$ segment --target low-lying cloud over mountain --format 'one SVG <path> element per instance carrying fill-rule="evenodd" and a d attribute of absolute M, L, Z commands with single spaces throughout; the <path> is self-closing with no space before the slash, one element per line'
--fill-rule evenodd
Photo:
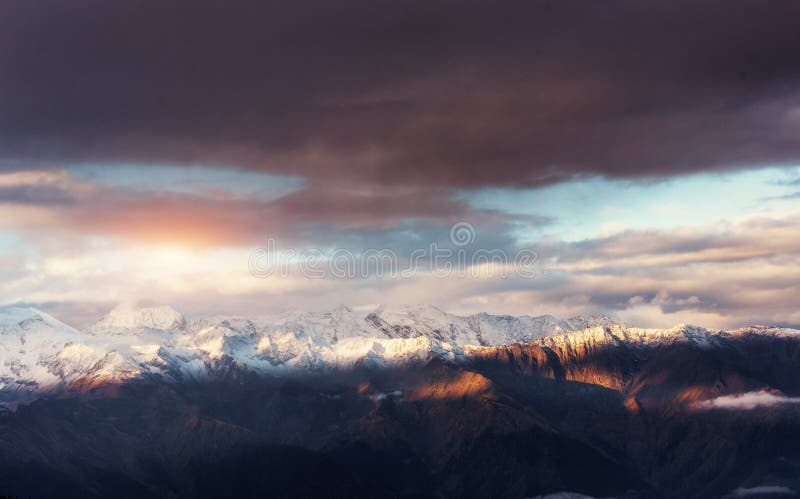
<path fill-rule="evenodd" d="M 800 397 L 788 397 L 782 394 L 778 394 L 765 391 L 757 391 L 731 395 L 726 395 L 697 403 L 694 407 L 699 410 L 724 409 L 729 410 L 747 410 L 762 407 L 767 408 L 783 404 L 800 404 Z"/>

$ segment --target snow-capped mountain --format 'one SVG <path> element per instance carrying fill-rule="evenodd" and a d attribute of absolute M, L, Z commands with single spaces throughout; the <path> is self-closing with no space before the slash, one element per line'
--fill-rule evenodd
<path fill-rule="evenodd" d="M 338 483 L 342 476 L 374 477 L 381 484 L 402 480 L 399 490 L 441 490 L 443 497 L 466 495 L 449 489 L 449 470 L 466 462 L 476 497 L 494 496 L 482 484 L 509 488 L 503 497 L 520 497 L 518 483 L 508 483 L 508 466 L 531 481 L 533 491 L 582 490 L 599 497 L 723 497 L 728 491 L 764 482 L 800 490 L 796 471 L 800 463 L 793 437 L 800 429 L 800 382 L 796 376 L 800 354 L 800 330 L 754 326 L 726 332 L 685 325 L 667 329 L 633 328 L 601 315 L 560 320 L 552 317 L 458 316 L 425 306 L 396 310 L 381 308 L 365 313 L 342 307 L 323 313 L 292 311 L 261 318 L 211 317 L 188 320 L 169 307 L 142 309 L 121 306 L 82 332 L 42 312 L 25 308 L 0 308 L 0 486 L 30 477 L 19 490 L 50 496 L 49 482 L 74 472 L 73 490 L 103 498 L 130 484 L 142 484 L 151 497 L 182 497 L 164 489 L 165 476 L 182 491 L 185 483 L 212 496 L 229 495 L 230 484 L 246 483 L 237 495 L 252 496 L 251 476 L 268 470 L 260 495 L 274 495 L 274 481 L 290 470 L 286 490 L 294 490 L 307 474 L 309 463 L 336 464 L 324 475 L 326 483 Z M 424 456 L 433 472 L 417 482 L 422 466 L 415 456 Z M 220 470 L 230 470 L 225 480 L 214 476 Z M 263 447 L 265 453 L 249 454 L 254 445 Z M 487 454 L 502 466 L 487 465 Z"/>
<path fill-rule="evenodd" d="M 30 400 L 39 395 L 73 387 L 78 383 L 87 389 L 96 383 L 118 381 L 136 375 L 138 371 L 133 364 L 123 357 L 121 346 L 79 331 L 40 311 L 27 308 L 10 307 L 0 309 L 0 404 L 12 405 Z"/>
<path fill-rule="evenodd" d="M 561 320 L 551 316 L 501 316 L 484 313 L 467 316 L 452 315 L 429 305 L 390 310 L 382 307 L 366 314 L 343 306 L 324 313 L 291 311 L 258 319 L 234 317 L 208 317 L 189 321 L 171 307 L 137 308 L 120 305 L 85 331 L 79 331 L 36 309 L 11 307 L 0 309 L 0 403 L 11 406 L 63 390 L 90 390 L 134 378 L 156 379 L 171 382 L 199 381 L 224 376 L 234 368 L 262 374 L 280 375 L 296 371 L 331 371 L 361 367 L 387 367 L 435 358 L 461 363 L 494 347 L 519 343 L 538 342 L 552 352 L 570 353 L 590 350 L 608 343 L 658 343 L 691 342 L 699 347 L 713 345 L 719 335 L 732 334 L 685 326 L 664 330 L 652 330 L 629 327 L 607 316 L 582 316 Z"/>
<path fill-rule="evenodd" d="M 583 329 L 593 326 L 621 323 L 608 316 L 578 316 L 562 321 L 552 316 L 501 316 L 484 313 L 466 316 L 452 315 L 429 304 L 390 310 L 382 306 L 371 312 L 363 314 L 342 305 L 327 313 L 289 312 L 266 318 L 260 323 L 266 330 L 283 331 L 293 331 L 330 344 L 336 344 L 340 339 L 355 338 L 406 339 L 421 336 L 457 345 L 472 345 L 489 346 L 528 341 L 554 335 Z"/>
<path fill-rule="evenodd" d="M 95 324 L 88 329 L 91 334 L 101 334 L 128 333 L 132 330 L 151 330 L 172 331 L 183 330 L 186 326 L 186 321 L 182 314 L 167 306 L 144 308 L 136 308 L 129 304 L 120 304 L 112 310 Z"/>

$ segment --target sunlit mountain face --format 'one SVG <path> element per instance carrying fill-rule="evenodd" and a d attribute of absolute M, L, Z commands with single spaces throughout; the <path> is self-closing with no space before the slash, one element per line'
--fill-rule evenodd
<path fill-rule="evenodd" d="M 395 1 L 170 3 L 11 0 L 0 4 L 0 497 L 460 497 L 641 498 L 790 497 L 800 494 L 800 384 L 800 28 L 800 4 L 793 1 L 515 2 L 417 2 Z"/>

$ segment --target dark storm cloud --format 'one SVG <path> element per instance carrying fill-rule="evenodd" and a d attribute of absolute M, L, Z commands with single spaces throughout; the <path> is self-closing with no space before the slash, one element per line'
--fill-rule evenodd
<path fill-rule="evenodd" d="M 623 177 L 659 177 L 703 170 L 737 168 L 800 160 L 799 28 L 800 3 L 793 1 L 542 1 L 452 2 L 354 1 L 259 2 L 19 1 L 0 4 L 0 161 L 12 165 L 91 161 L 214 164 L 296 174 L 322 181 L 475 187 L 540 185 L 587 174 Z"/>

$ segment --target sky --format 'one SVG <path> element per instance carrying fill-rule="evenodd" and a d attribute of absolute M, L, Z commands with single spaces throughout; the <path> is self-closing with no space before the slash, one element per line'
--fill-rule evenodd
<path fill-rule="evenodd" d="M 360 309 L 430 303 L 455 313 L 554 314 L 608 313 L 637 326 L 664 327 L 685 323 L 724 328 L 753 324 L 800 325 L 800 84 L 798 3 L 793 1 L 558 1 L 436 2 L 374 1 L 225 2 L 47 1 L 0 4 L 0 304 L 34 305 L 78 326 L 89 324 L 119 302 L 169 304 L 190 315 L 227 314 L 258 315 L 288 308 L 320 310 L 344 304 Z M 367 255 L 390 254 L 397 267 L 414 269 L 398 276 L 370 264 Z M 436 263 L 427 258 L 437 251 L 451 252 Z M 351 263 L 363 272 L 338 272 Z"/>

